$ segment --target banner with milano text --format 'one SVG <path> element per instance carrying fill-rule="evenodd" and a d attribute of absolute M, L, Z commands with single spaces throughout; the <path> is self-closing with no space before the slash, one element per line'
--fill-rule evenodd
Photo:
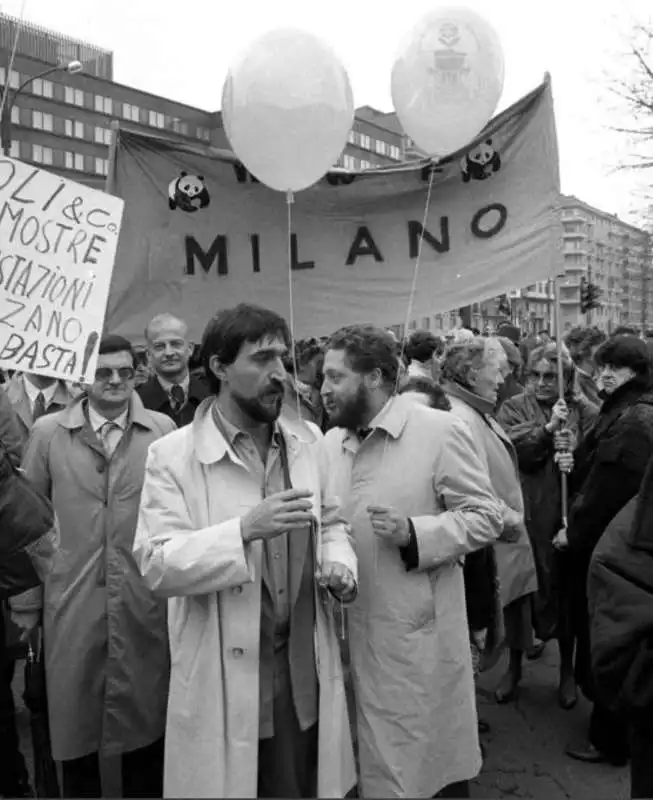
<path fill-rule="evenodd" d="M 405 320 L 418 254 L 420 258 L 412 318 L 449 310 L 557 275 L 560 264 L 560 229 L 556 211 L 559 195 L 558 153 L 550 82 L 546 82 L 491 122 L 478 140 L 464 150 L 435 164 L 421 161 L 357 173 L 334 171 L 314 187 L 296 194 L 292 207 L 292 236 L 289 244 L 286 197 L 254 181 L 232 153 L 121 130 L 109 186 L 126 203 L 107 315 L 108 329 L 140 341 L 147 321 L 156 314 L 167 310 L 187 320 L 193 341 L 198 341 L 206 322 L 217 310 L 244 301 L 268 306 L 289 318 L 289 266 L 292 279 L 296 335 L 325 335 L 344 324 L 366 321 L 388 326 Z M 424 217 L 429 184 L 432 194 Z"/>
<path fill-rule="evenodd" d="M 11 158 L 0 157 L 0 367 L 72 380 L 81 380 L 94 374 L 124 205 L 122 200 Z"/>

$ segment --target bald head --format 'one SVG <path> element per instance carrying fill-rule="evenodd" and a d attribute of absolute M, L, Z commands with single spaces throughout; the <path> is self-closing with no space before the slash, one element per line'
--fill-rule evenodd
<path fill-rule="evenodd" d="M 153 318 L 147 326 L 145 331 L 149 360 L 152 368 L 157 375 L 164 380 L 174 383 L 182 383 L 188 374 L 188 366 L 193 347 L 188 340 L 188 328 L 185 322 L 171 314 L 165 313 Z"/>

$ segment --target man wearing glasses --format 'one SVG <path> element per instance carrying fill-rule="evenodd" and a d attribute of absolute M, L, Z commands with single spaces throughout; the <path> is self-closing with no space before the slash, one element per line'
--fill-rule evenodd
<path fill-rule="evenodd" d="M 145 409 L 135 390 L 135 357 L 129 341 L 114 335 L 102 339 L 94 381 L 66 410 L 42 417 L 34 426 L 23 464 L 28 477 L 53 503 L 60 528 L 60 550 L 43 591 L 44 642 L 53 758 L 63 762 L 63 793 L 65 797 L 102 797 L 99 754 L 122 757 L 122 788 L 124 797 L 162 797 L 163 742 L 169 670 L 165 602 L 153 597 L 139 573 L 131 554 L 149 444 L 175 429 L 174 423 L 163 414 Z"/>

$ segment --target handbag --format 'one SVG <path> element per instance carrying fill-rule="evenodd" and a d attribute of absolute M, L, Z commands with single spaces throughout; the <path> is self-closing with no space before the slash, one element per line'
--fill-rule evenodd
<path fill-rule="evenodd" d="M 51 504 L 29 481 L 22 470 L 14 465 L 5 448 L 0 443 L 0 598 L 4 599 L 24 592 L 41 584 L 48 571 L 50 559 L 54 551 L 53 540 L 55 518 Z"/>

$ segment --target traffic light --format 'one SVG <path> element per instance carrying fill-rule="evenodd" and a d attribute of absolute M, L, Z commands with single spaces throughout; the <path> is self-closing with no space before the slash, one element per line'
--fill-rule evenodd
<path fill-rule="evenodd" d="M 582 313 L 585 313 L 600 306 L 600 298 L 603 292 L 601 288 L 595 284 L 589 282 L 584 278 L 581 279 L 581 300 L 580 304 Z"/>

